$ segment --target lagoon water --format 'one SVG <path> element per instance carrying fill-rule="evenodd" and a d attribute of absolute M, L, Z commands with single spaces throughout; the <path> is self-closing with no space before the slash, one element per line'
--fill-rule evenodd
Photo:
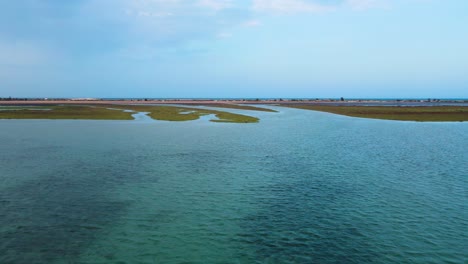
<path fill-rule="evenodd" d="M 466 263 L 468 239 L 468 123 L 420 123 L 363 119 L 295 109 L 278 108 L 280 113 L 248 112 L 261 118 L 259 124 L 233 124 L 211 123 L 204 119 L 190 122 L 120 121 L 0 120 L 0 263 L 363 263 Z"/>

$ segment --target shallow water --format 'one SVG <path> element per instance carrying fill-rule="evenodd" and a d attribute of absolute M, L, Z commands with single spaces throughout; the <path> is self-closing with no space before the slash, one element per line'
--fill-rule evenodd
<path fill-rule="evenodd" d="M 0 263 L 465 263 L 468 257 L 465 249 L 468 241 L 467 191 L 468 123 L 423 123 L 360 119 L 297 109 L 277 108 L 279 113 L 254 112 L 235 110 L 240 113 L 252 113 L 262 119 L 259 124 L 233 124 L 211 123 L 205 118 L 192 122 L 84 121 L 50 120 L 0 120 L 0 259 Z"/>

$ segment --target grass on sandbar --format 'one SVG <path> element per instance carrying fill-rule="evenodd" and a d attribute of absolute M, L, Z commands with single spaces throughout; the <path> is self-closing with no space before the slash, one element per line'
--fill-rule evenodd
<path fill-rule="evenodd" d="M 312 105 L 281 105 L 283 106 L 301 109 L 312 110 L 332 113 L 342 115 L 354 117 L 392 120 L 409 121 L 432 122 L 468 121 L 468 107 L 458 106 L 419 106 L 415 107 L 407 106 L 403 107 L 391 106 L 334 106 Z"/>
<path fill-rule="evenodd" d="M 24 110 L 48 110 L 51 109 L 43 106 L 40 107 L 36 106 L 0 106 L 0 111 L 7 111 Z"/>
<path fill-rule="evenodd" d="M 210 110 L 211 113 L 217 115 L 215 116 L 219 119 L 218 120 L 214 119 L 209 121 L 215 122 L 232 123 L 258 123 L 259 119 L 255 117 L 237 114 L 227 112 Z"/>
<path fill-rule="evenodd" d="M 260 120 L 254 117 L 221 111 L 171 106 L 124 105 L 43 105 L 37 107 L 33 106 L 19 107 L 4 107 L 0 108 L 0 119 L 76 119 L 99 120 L 133 120 L 132 113 L 122 111 L 125 110 L 132 110 L 136 112 L 149 112 L 147 115 L 156 120 L 177 121 L 185 121 L 196 120 L 205 115 L 215 114 L 218 119 L 209 120 L 213 122 L 238 123 L 255 123 Z"/>
<path fill-rule="evenodd" d="M 212 107 L 223 108 L 228 108 L 246 110 L 258 111 L 271 112 L 278 112 L 276 110 L 260 107 L 250 106 L 246 105 L 242 105 L 226 103 L 216 103 L 212 104 L 197 104 L 200 106 Z"/>
<path fill-rule="evenodd" d="M 74 119 L 97 120 L 133 120 L 132 113 L 127 113 L 122 111 L 110 110 L 105 108 L 82 105 L 46 105 L 48 106 L 32 107 L 27 109 L 21 108 L 14 110 L 0 111 L 0 119 Z"/>
<path fill-rule="evenodd" d="M 113 105 L 109 107 L 124 109 L 130 109 L 139 112 L 149 112 L 148 116 L 152 118 L 157 120 L 174 121 L 183 121 L 196 120 L 200 118 L 201 116 L 213 114 L 218 118 L 218 120 L 214 119 L 209 121 L 215 122 L 236 123 L 256 123 L 260 120 L 254 117 L 226 112 L 213 110 L 193 108 L 173 106 L 159 106 L 137 105 Z"/>

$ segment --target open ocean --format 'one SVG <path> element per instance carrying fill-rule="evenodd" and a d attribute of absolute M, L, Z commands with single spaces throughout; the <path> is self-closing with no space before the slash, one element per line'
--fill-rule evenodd
<path fill-rule="evenodd" d="M 136 121 L 16 120 L 0 120 L 0 263 L 299 263 L 468 263 L 468 123 L 425 123 L 362 119 L 317 112 L 277 107 L 279 113 L 232 110 L 239 113 L 247 113 L 262 118 L 259 124 L 233 124 L 211 123 L 205 118 L 192 122 Z"/>

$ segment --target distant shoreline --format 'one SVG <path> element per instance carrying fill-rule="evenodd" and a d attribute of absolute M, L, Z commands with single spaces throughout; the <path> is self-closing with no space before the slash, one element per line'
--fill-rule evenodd
<path fill-rule="evenodd" d="M 327 105 L 342 106 L 452 106 L 468 106 L 468 99 L 406 99 L 402 100 L 396 99 L 384 99 L 380 100 L 370 99 L 351 99 L 347 100 L 333 99 L 222 99 L 218 100 L 210 99 L 137 99 L 115 100 L 93 99 L 4 99 L 0 101 L 0 105 L 45 105 L 68 104 L 82 104 L 95 105 L 107 104 L 126 105 L 130 104 L 141 105 L 170 105 L 174 104 L 187 105 L 200 105 L 223 104 L 261 104 L 270 105 L 293 104 Z"/>
<path fill-rule="evenodd" d="M 312 110 L 354 117 L 407 121 L 427 121 L 431 122 L 446 121 L 468 121 L 468 101 L 418 100 L 390 100 L 386 101 L 366 100 L 260 100 L 249 101 L 245 100 L 145 100 L 75 100 L 16 100 L 0 101 L 0 105 L 7 109 L 0 111 L 0 119 L 115 119 L 131 119 L 131 115 L 122 116 L 122 112 L 117 114 L 114 108 L 122 108 L 131 109 L 137 112 L 148 112 L 157 119 L 172 121 L 191 119 L 196 119 L 208 113 L 199 113 L 193 117 L 180 112 L 196 112 L 200 109 L 193 109 L 189 106 L 204 106 L 218 108 L 226 108 L 270 112 L 277 112 L 277 110 L 266 107 L 257 107 L 261 105 L 297 108 L 305 110 Z M 211 120 L 216 122 L 255 123 L 260 119 L 254 117 L 238 115 L 224 111 L 213 112 L 214 110 L 210 114 L 216 114 L 221 120 Z M 7 108 L 15 108 L 15 106 L 19 107 L 34 106 L 40 107 L 45 106 L 53 108 L 53 110 L 33 109 L 11 111 Z"/>

